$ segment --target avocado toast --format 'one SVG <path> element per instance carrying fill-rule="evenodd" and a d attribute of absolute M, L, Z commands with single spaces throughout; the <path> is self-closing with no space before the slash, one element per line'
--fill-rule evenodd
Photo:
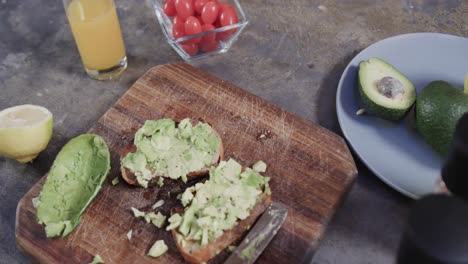
<path fill-rule="evenodd" d="M 267 208 L 271 202 L 271 192 L 268 184 L 269 178 L 261 175 L 255 168 L 265 166 L 256 166 L 252 168 L 244 168 L 233 159 L 222 161 L 217 168 L 210 168 L 210 179 L 203 183 L 199 183 L 187 189 L 180 197 L 184 209 L 180 208 L 176 209 L 169 220 L 170 224 L 166 230 L 172 230 L 173 237 L 180 252 L 186 261 L 190 263 L 205 263 L 229 246 L 237 242 Z"/>
<path fill-rule="evenodd" d="M 186 118 L 177 123 L 170 119 L 148 120 L 136 133 L 133 142 L 128 145 L 123 151 L 121 155 L 121 170 L 122 176 L 127 183 L 144 187 L 147 187 L 157 182 L 161 187 L 165 179 L 172 181 L 180 179 L 185 182 L 189 179 L 196 178 L 208 174 L 209 167 L 213 165 L 217 165 L 219 161 L 223 159 L 224 153 L 222 141 L 218 133 L 208 124 L 192 119 Z"/>
<path fill-rule="evenodd" d="M 258 174 L 266 170 L 266 164 L 258 161 L 252 168 L 244 168 L 235 160 L 223 161 L 223 145 L 219 135 L 209 124 L 186 118 L 177 123 L 170 119 L 148 120 L 136 133 L 133 143 L 128 145 L 121 154 L 121 170 L 123 178 L 130 184 L 146 187 L 157 179 L 159 184 L 163 179 L 173 182 L 177 180 L 181 184 L 195 178 L 209 174 L 210 178 L 201 181 L 185 189 L 178 197 L 182 205 L 172 209 L 172 215 L 169 219 L 169 224 L 165 230 L 172 231 L 175 243 L 185 260 L 191 263 L 201 263 L 206 262 L 231 245 L 239 240 L 271 203 L 271 192 L 268 184 L 269 178 Z"/>

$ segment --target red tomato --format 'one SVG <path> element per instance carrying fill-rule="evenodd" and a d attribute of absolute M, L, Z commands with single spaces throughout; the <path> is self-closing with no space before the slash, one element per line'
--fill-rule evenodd
<path fill-rule="evenodd" d="M 228 41 L 232 35 L 236 32 L 236 29 L 230 29 L 232 30 L 223 31 L 225 32 L 220 32 L 216 34 L 216 39 L 222 41 Z"/>
<path fill-rule="evenodd" d="M 217 22 L 219 22 L 221 28 L 222 27 L 229 26 L 229 25 L 236 24 L 238 21 L 237 13 L 236 12 L 232 7 L 225 6 L 224 5 L 223 10 L 220 14 Z M 227 41 L 236 31 L 236 29 L 232 29 L 223 32 L 217 33 L 216 39 L 223 41 Z"/>
<path fill-rule="evenodd" d="M 202 19 L 204 24 L 213 24 L 216 20 L 218 16 L 219 12 L 219 7 L 218 3 L 214 2 L 207 2 L 203 7 L 201 15 Z"/>
<path fill-rule="evenodd" d="M 185 22 L 185 34 L 188 36 L 200 33 L 202 32 L 202 27 L 200 21 L 195 17 L 191 16 L 187 18 L 187 19 Z M 185 42 L 184 44 L 187 43 L 191 44 L 198 43 L 201 41 L 201 37 L 198 37 Z"/>
<path fill-rule="evenodd" d="M 213 33 L 206 35 L 202 37 L 202 42 L 211 42 L 215 41 L 216 35 L 216 33 Z M 209 24 L 204 24 L 202 27 L 202 32 L 211 31 L 209 30 L 213 30 L 216 28 L 213 25 Z"/>
<path fill-rule="evenodd" d="M 185 21 L 185 19 L 180 18 L 182 17 L 176 16 L 172 19 L 172 21 L 173 27 L 179 24 L 180 24 L 184 25 Z"/>
<path fill-rule="evenodd" d="M 177 13 L 175 7 L 175 0 L 167 0 L 165 4 L 164 5 L 164 13 L 168 16 L 175 16 Z"/>
<path fill-rule="evenodd" d="M 238 19 L 236 11 L 231 7 L 224 7 L 222 11 L 219 16 L 220 25 L 223 27 L 238 23 Z"/>
<path fill-rule="evenodd" d="M 212 24 L 216 27 L 214 28 L 220 28 L 221 26 L 219 19 L 219 18 Z"/>
<path fill-rule="evenodd" d="M 199 49 L 199 48 L 198 44 L 183 44 L 181 45 L 184 50 L 185 50 L 185 52 L 191 56 L 193 56 L 197 54 Z"/>
<path fill-rule="evenodd" d="M 221 13 L 224 8 L 227 7 L 232 8 L 228 3 L 222 2 L 217 3 L 219 4 L 219 13 Z"/>
<path fill-rule="evenodd" d="M 193 16 L 189 16 L 185 22 L 185 31 L 187 35 L 192 35 L 197 34 L 202 32 L 202 26 L 200 22 L 196 17 Z"/>
<path fill-rule="evenodd" d="M 210 0 L 194 0 L 194 8 L 197 14 L 201 14 L 203 6 Z"/>
<path fill-rule="evenodd" d="M 200 45 L 201 50 L 205 52 L 209 52 L 217 50 L 219 47 L 219 42 L 217 41 L 211 41 L 207 42 L 201 42 Z"/>
<path fill-rule="evenodd" d="M 175 39 L 186 36 L 185 35 L 185 24 L 181 22 L 179 23 L 174 23 L 173 26 L 172 34 Z"/>
<path fill-rule="evenodd" d="M 194 14 L 194 10 L 192 0 L 175 0 L 175 8 L 177 12 L 177 16 L 179 16 L 184 20 L 186 20 L 189 16 L 193 16 Z"/>

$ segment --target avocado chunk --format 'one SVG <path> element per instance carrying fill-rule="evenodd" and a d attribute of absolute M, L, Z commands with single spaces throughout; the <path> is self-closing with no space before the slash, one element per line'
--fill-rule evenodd
<path fill-rule="evenodd" d="M 460 89 L 444 81 L 434 81 L 425 87 L 418 96 L 416 104 L 416 126 L 419 132 L 428 144 L 439 153 L 442 155 L 446 155 L 452 140 L 457 121 L 461 118 L 464 113 L 468 112 L 468 94 L 464 93 L 462 89 Z"/>
<path fill-rule="evenodd" d="M 156 258 L 162 255 L 167 252 L 168 248 L 169 247 L 165 244 L 164 240 L 157 240 L 150 249 L 148 253 L 148 256 L 150 256 L 154 258 Z"/>
<path fill-rule="evenodd" d="M 39 196 L 39 201 L 37 209 L 37 215 L 39 223 L 44 224 L 47 237 L 66 236 L 79 224 L 81 217 L 85 210 L 100 190 L 103 183 L 110 169 L 110 156 L 108 147 L 105 141 L 99 136 L 90 134 L 85 134 L 77 137 L 69 141 L 62 149 L 57 156 L 48 175 L 45 183 Z"/>
<path fill-rule="evenodd" d="M 416 91 L 414 86 L 410 80 L 394 67 L 384 60 L 377 58 L 372 58 L 367 61 L 362 61 L 359 65 L 359 71 L 358 75 L 359 81 L 359 89 L 362 100 L 368 112 L 387 120 L 394 121 L 402 119 L 414 103 L 416 99 Z"/>
<path fill-rule="evenodd" d="M 100 255 L 96 255 L 93 259 L 92 262 L 88 263 L 91 264 L 98 264 L 105 263 L 101 257 Z"/>

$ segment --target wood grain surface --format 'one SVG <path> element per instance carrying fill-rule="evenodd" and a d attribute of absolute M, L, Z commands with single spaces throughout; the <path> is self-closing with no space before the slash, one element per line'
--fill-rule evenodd
<path fill-rule="evenodd" d="M 107 263 L 174 263 L 183 262 L 170 233 L 159 229 L 141 219 L 134 218 L 129 207 L 148 211 L 153 204 L 160 199 L 167 201 L 161 210 L 166 216 L 176 201 L 177 194 L 184 188 L 177 185 L 167 185 L 162 188 L 143 189 L 126 184 L 121 178 L 119 170 L 119 154 L 133 137 L 134 132 L 148 119 L 170 118 L 179 119 L 187 117 L 198 118 L 210 123 L 221 135 L 225 148 L 225 159 L 233 158 L 248 166 L 261 159 L 268 164 L 266 175 L 270 176 L 273 201 L 284 203 L 288 209 L 288 217 L 283 226 L 259 259 L 257 263 L 298 263 L 310 258 L 315 251 L 328 223 L 349 190 L 357 173 L 354 162 L 343 139 L 323 128 L 288 112 L 256 96 L 184 63 L 154 67 L 143 75 L 88 132 L 101 135 L 110 147 L 112 169 L 101 191 L 84 214 L 79 226 L 66 238 L 46 239 L 43 227 L 36 222 L 36 211 L 31 200 L 38 196 L 45 180 L 45 175 L 18 203 L 16 222 L 16 238 L 18 247 L 41 263 L 89 263 L 95 254 L 99 254 Z M 169 252 L 155 260 L 145 255 L 157 239 L 163 239 L 169 247 Z M 211 262 L 220 263 L 229 255 L 223 252 Z M 116 177 L 120 177 L 120 184 L 112 186 L 111 181 Z M 129 230 L 133 230 L 133 238 L 129 241 L 126 235 Z"/>

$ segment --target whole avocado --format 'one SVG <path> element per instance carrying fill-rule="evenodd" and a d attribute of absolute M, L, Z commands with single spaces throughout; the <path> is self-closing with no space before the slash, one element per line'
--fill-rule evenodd
<path fill-rule="evenodd" d="M 446 155 L 448 151 L 452 139 L 456 124 L 463 114 L 468 112 L 468 95 L 458 88 L 444 81 L 433 81 L 421 91 L 417 97 L 416 106 L 416 126 L 419 132 L 427 143 L 431 145 L 436 151 L 442 155 Z"/>

